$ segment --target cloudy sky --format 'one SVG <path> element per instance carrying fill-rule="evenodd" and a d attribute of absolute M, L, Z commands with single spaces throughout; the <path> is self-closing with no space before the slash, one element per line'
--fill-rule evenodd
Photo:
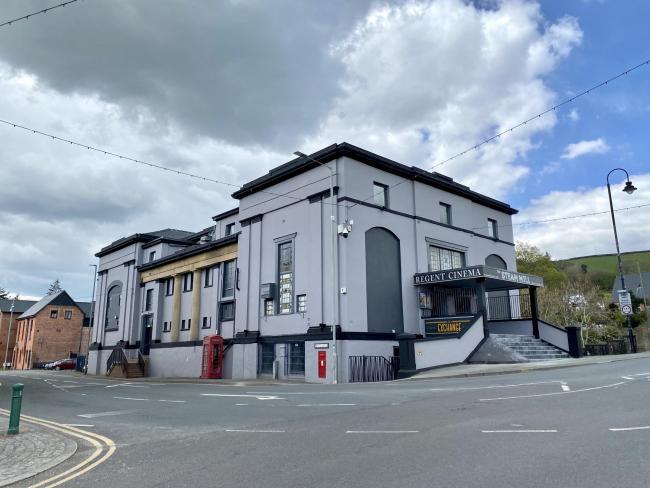
<path fill-rule="evenodd" d="M 645 0 L 556 2 L 433 0 L 429 1 L 189 0 L 84 0 L 0 29 L 0 118 L 108 150 L 239 185 L 292 158 L 293 150 L 314 151 L 335 142 L 347 141 L 407 164 L 428 169 L 472 145 L 649 58 L 650 32 L 647 28 L 650 6 Z M 232 187 L 195 180 L 104 156 L 0 123 L 0 286 L 23 295 L 40 296 L 57 277 L 76 299 L 90 299 L 95 251 L 121 236 L 168 227 L 197 231 L 211 224 L 211 215 L 233 207 Z M 614 175 L 616 208 L 650 203 L 650 66 L 646 66 L 477 150 L 435 168 L 439 171 L 520 209 L 515 228 L 517 239 L 529 241 L 558 258 L 614 251 L 608 214 L 565 220 L 553 219 L 608 210 L 605 180 L 608 170 L 623 165 L 640 191 L 630 197 L 621 192 L 622 175 Z M 650 249 L 650 206 L 618 213 L 622 250 Z M 60 2 L 56 0 L 3 0 L 0 4 L 0 23 Z"/>

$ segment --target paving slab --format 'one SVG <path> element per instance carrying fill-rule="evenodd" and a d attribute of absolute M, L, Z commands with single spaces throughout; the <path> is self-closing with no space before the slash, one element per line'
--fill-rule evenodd
<path fill-rule="evenodd" d="M 55 467 L 70 458 L 77 451 L 77 443 L 72 439 L 53 430 L 30 423 L 21 421 L 19 434 L 10 436 L 6 435 L 8 424 L 8 417 L 0 416 L 0 487 L 9 485 L 31 477 Z"/>

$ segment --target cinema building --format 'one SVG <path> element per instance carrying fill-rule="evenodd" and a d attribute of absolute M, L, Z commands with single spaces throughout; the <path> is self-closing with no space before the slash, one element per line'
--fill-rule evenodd
<path fill-rule="evenodd" d="M 331 382 L 335 376 L 333 330 L 336 326 L 337 376 L 339 382 L 383 379 L 474 359 L 484 362 L 524 361 L 577 354 L 572 333 L 543 322 L 537 317 L 536 290 L 544 284 L 540 278 L 516 272 L 511 216 L 517 212 L 507 204 L 475 192 L 445 176 L 407 166 L 343 142 L 293 160 L 242 186 L 233 196 L 238 206 L 213 218 L 214 224 L 198 233 L 166 230 L 123 238 L 100 250 L 96 320 L 89 359 L 90 373 L 134 372 L 154 376 L 211 377 L 246 379 L 261 377 L 296 378 L 311 382 Z M 335 196 L 330 198 L 330 178 Z"/>

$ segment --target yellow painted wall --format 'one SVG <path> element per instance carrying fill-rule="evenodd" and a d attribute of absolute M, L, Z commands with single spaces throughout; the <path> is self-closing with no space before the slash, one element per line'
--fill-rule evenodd
<path fill-rule="evenodd" d="M 206 251 L 206 252 L 168 263 L 155 268 L 149 269 L 141 273 L 141 282 L 146 283 L 154 280 L 167 278 L 175 275 L 194 271 L 198 269 L 209 268 L 221 262 L 232 260 L 237 258 L 237 244 L 230 244 L 223 247 Z"/>

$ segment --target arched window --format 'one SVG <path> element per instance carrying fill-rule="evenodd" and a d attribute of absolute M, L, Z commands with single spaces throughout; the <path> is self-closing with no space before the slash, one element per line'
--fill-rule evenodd
<path fill-rule="evenodd" d="M 112 285 L 108 290 L 106 300 L 105 330 L 115 330 L 119 328 L 120 303 L 121 301 L 122 286 L 121 281 Z"/>
<path fill-rule="evenodd" d="M 492 255 L 487 256 L 485 260 L 485 264 L 488 266 L 495 268 L 502 269 L 507 269 L 507 265 L 505 261 L 499 256 L 495 254 L 490 254 Z"/>

